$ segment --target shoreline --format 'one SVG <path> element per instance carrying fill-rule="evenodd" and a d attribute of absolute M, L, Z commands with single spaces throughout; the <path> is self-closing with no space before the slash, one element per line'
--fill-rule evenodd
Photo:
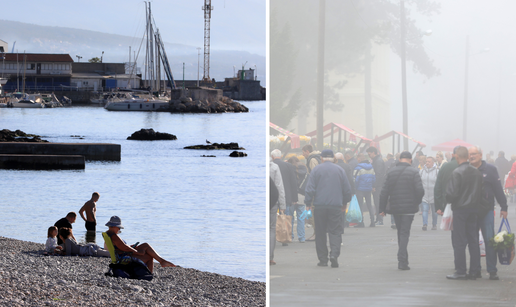
<path fill-rule="evenodd" d="M 23 306 L 45 305 L 74 306 L 107 306 L 111 305 L 130 306 L 266 306 L 266 283 L 201 271 L 190 268 L 162 268 L 156 264 L 154 268 L 154 279 L 150 281 L 116 278 L 103 276 L 109 269 L 110 258 L 103 257 L 53 256 L 43 256 L 44 244 L 9 238 L 0 236 L 0 278 L 3 285 L 0 289 L 0 305 Z"/>

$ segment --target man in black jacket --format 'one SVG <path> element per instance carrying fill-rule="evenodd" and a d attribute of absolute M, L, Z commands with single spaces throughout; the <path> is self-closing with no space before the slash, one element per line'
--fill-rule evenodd
<path fill-rule="evenodd" d="M 490 275 L 490 280 L 498 280 L 497 270 L 496 266 L 497 262 L 497 255 L 491 244 L 489 244 L 491 238 L 495 237 L 494 228 L 494 215 L 495 197 L 501 208 L 500 217 L 507 218 L 507 201 L 497 169 L 494 165 L 486 163 L 486 161 L 482 159 L 482 149 L 477 146 L 469 147 L 469 156 L 470 164 L 478 169 L 483 174 L 483 197 L 487 207 L 481 209 L 478 215 L 478 220 L 479 228 L 481 229 L 486 248 L 486 259 L 487 271 Z M 481 278 L 481 269 L 479 266 L 477 278 Z"/>
<path fill-rule="evenodd" d="M 446 190 L 446 199 L 451 205 L 453 212 L 453 226 L 452 239 L 454 251 L 455 274 L 445 276 L 449 279 L 476 279 L 480 265 L 479 230 L 477 219 L 479 208 L 482 198 L 483 174 L 477 169 L 468 163 L 468 149 L 461 146 L 456 151 L 456 160 L 459 165 L 453 172 Z M 470 259 L 470 266 L 469 275 L 467 274 L 466 253 L 466 245 L 469 249 Z"/>
<path fill-rule="evenodd" d="M 373 167 L 375 173 L 376 179 L 373 189 L 373 197 L 375 205 L 375 211 L 377 215 L 377 221 L 376 226 L 383 226 L 383 216 L 379 215 L 380 210 L 379 212 L 380 194 L 385 180 L 386 174 L 386 170 L 385 163 L 375 147 L 369 147 L 366 151 L 371 159 L 371 163 Z"/>
<path fill-rule="evenodd" d="M 291 164 L 281 160 L 282 155 L 280 149 L 276 149 L 271 152 L 271 157 L 274 163 L 278 165 L 282 178 L 285 193 L 286 209 L 286 213 L 291 216 L 293 216 L 298 199 L 297 180 L 295 167 Z M 289 245 L 286 243 L 281 244 L 284 246 Z M 304 242 L 304 233 L 302 239 Z M 291 221 L 293 225 L 294 224 L 292 219 Z"/>
<path fill-rule="evenodd" d="M 412 157 L 411 152 L 405 151 L 400 154 L 400 162 L 387 173 L 386 179 L 380 195 L 380 215 L 384 217 L 386 213 L 392 214 L 394 218 L 397 230 L 399 251 L 397 255 L 398 259 L 398 268 L 401 270 L 409 270 L 408 261 L 408 253 L 407 249 L 410 233 L 410 229 L 414 218 L 414 214 L 419 211 L 419 205 L 422 201 L 424 194 L 424 190 L 418 170 L 411 167 Z"/>

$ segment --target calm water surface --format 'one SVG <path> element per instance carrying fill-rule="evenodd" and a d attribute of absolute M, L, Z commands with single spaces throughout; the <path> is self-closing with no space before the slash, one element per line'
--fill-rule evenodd
<path fill-rule="evenodd" d="M 77 212 L 96 190 L 101 196 L 97 204 L 97 224 L 96 243 L 103 245 L 101 233 L 107 229 L 104 225 L 112 215 L 121 216 L 124 228 L 121 235 L 128 243 L 149 242 L 165 258 L 181 266 L 259 281 L 265 281 L 265 171 L 266 158 L 265 147 L 265 101 L 243 103 L 250 109 L 250 113 L 232 114 L 179 114 L 140 112 L 112 112 L 99 107 L 80 107 L 45 109 L 0 109 L 0 129 L 20 130 L 40 135 L 51 142 L 92 142 L 121 144 L 122 157 L 120 162 L 87 162 L 85 171 L 28 171 L 0 170 L 1 185 L 0 190 L 0 236 L 42 243 L 46 241 L 46 229 L 71 210 Z M 229 151 L 184 150 L 187 145 L 204 144 L 206 140 L 219 143 L 238 142 L 249 156 L 242 158 L 229 158 Z M 171 133 L 177 136 L 177 141 L 130 141 L 125 139 L 140 128 L 152 128 L 156 131 Z M 74 234 L 81 241 L 85 241 L 84 221 L 79 217 L 74 225 Z M 204 158 L 200 155 L 216 155 L 216 158 Z M 72 135 L 81 135 L 84 139 L 73 138 Z"/>

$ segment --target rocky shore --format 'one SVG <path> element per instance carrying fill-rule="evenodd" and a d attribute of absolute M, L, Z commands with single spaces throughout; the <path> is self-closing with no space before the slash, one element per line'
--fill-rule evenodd
<path fill-rule="evenodd" d="M 20 130 L 12 131 L 8 129 L 2 129 L 4 130 L 0 130 L 0 142 L 49 142 L 45 140 L 41 139 L 39 135 L 28 134 Z"/>
<path fill-rule="evenodd" d="M 157 263 L 154 267 L 154 280 L 144 281 L 107 277 L 103 275 L 108 269 L 110 258 L 50 256 L 44 256 L 42 252 L 45 246 L 41 244 L 0 237 L 0 306 L 7 306 L 266 306 L 266 287 L 264 282 L 258 282 L 211 273 L 188 268 L 161 268 Z"/>
<path fill-rule="evenodd" d="M 169 112 L 176 113 L 210 113 L 245 112 L 249 112 L 249 109 L 245 106 L 227 97 L 223 97 L 219 100 L 210 102 L 209 101 L 193 100 L 188 97 L 183 97 L 176 100 L 171 100 L 169 103 Z"/>

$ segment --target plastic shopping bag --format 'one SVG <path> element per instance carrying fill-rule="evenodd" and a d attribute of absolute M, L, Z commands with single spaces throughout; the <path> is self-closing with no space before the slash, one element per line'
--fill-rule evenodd
<path fill-rule="evenodd" d="M 511 246 L 501 250 L 498 250 L 498 253 L 499 263 L 503 265 L 510 265 L 512 262 L 515 256 L 515 249 L 514 245 Z M 511 229 L 509 223 L 507 219 L 503 218 L 499 229 L 498 234 L 502 231 L 503 226 L 505 225 L 507 230 L 508 234 L 511 234 Z"/>
<path fill-rule="evenodd" d="M 276 240 L 279 242 L 284 243 L 288 243 L 292 242 L 292 229 L 291 218 L 293 218 L 289 215 L 284 214 L 280 214 L 277 218 L 276 231 Z"/>
<path fill-rule="evenodd" d="M 451 204 L 447 204 L 442 217 L 441 224 L 440 226 L 441 230 L 453 230 L 453 213 L 451 208 Z"/>
<path fill-rule="evenodd" d="M 485 257 L 486 255 L 485 247 L 485 243 L 482 235 L 482 233 L 479 229 L 479 243 L 480 247 L 481 257 Z"/>
<path fill-rule="evenodd" d="M 350 203 L 346 216 L 346 220 L 351 223 L 353 222 L 358 223 L 362 222 L 362 213 L 359 206 L 358 201 L 355 195 L 354 195 Z"/>

